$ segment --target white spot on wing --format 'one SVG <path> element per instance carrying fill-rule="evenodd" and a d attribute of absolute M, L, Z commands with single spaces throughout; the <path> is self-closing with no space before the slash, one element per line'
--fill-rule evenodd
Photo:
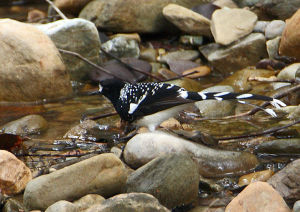
<path fill-rule="evenodd" d="M 188 92 L 186 91 L 179 91 L 180 98 L 181 97 L 185 99 L 188 97 Z"/>
<path fill-rule="evenodd" d="M 129 114 L 133 114 L 136 109 L 137 109 L 138 105 L 139 104 L 131 103 L 130 102 L 130 107 L 128 112 Z"/>
<path fill-rule="evenodd" d="M 253 96 L 253 94 L 242 94 L 238 96 L 235 98 L 240 99 L 249 98 Z"/>
<path fill-rule="evenodd" d="M 221 92 L 213 95 L 216 97 L 221 96 L 223 96 L 229 94 L 231 92 Z"/>
<path fill-rule="evenodd" d="M 224 99 L 220 97 L 214 97 L 216 100 L 221 101 Z"/>
<path fill-rule="evenodd" d="M 175 86 L 172 84 L 171 84 L 167 87 L 166 88 L 166 89 L 170 89 Z"/>
<path fill-rule="evenodd" d="M 207 97 L 204 92 L 198 92 L 198 93 L 201 97 L 204 101 Z"/>
<path fill-rule="evenodd" d="M 101 93 L 103 89 L 103 87 L 99 82 L 99 92 Z"/>
<path fill-rule="evenodd" d="M 272 99 L 274 100 L 270 102 L 273 106 L 277 108 L 284 107 L 287 105 L 281 101 L 277 99 Z"/>

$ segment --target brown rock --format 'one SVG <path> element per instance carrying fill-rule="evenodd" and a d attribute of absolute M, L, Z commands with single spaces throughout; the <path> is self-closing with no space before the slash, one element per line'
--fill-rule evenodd
<path fill-rule="evenodd" d="M 211 36 L 210 25 L 210 20 L 203 16 L 193 11 L 181 6 L 174 4 L 170 4 L 163 8 L 163 15 L 172 23 L 177 26 L 180 30 L 189 34 Z"/>
<path fill-rule="evenodd" d="M 171 3 L 175 3 L 184 7 L 190 8 L 196 5 L 206 2 L 206 0 L 155 0 L 112 0 L 108 1 L 104 0 L 93 0 L 80 12 L 79 17 L 89 20 L 93 21 L 97 27 L 108 31 L 117 32 L 128 32 L 147 33 L 170 32 L 176 30 L 174 26 L 165 19 L 162 13 L 163 8 L 167 5 Z"/>
<path fill-rule="evenodd" d="M 268 183 L 274 187 L 280 194 L 283 198 L 291 200 L 299 200 L 300 198 L 300 188 L 299 184 L 300 178 L 300 161 L 299 159 L 290 163 L 284 168 L 271 177 L 268 181 Z"/>
<path fill-rule="evenodd" d="M 62 61 L 59 53 L 55 46 L 49 37 L 31 25 L 8 19 L 4 19 L 0 21 L 0 62 L 1 66 L 0 71 L 0 101 L 31 101 L 50 98 L 54 98 L 67 95 L 72 92 L 68 74 Z"/>
<path fill-rule="evenodd" d="M 280 212 L 290 212 L 290 210 L 283 199 L 276 190 L 273 189 L 268 183 L 264 182 L 254 182 L 249 185 L 226 206 L 225 212 L 269 212 L 273 211 Z"/>
<path fill-rule="evenodd" d="M 268 180 L 274 173 L 272 170 L 262 170 L 264 171 L 260 171 L 256 172 L 241 176 L 239 179 L 238 185 L 240 186 L 249 185 L 251 183 L 259 181 L 263 181 L 264 182 Z"/>
<path fill-rule="evenodd" d="M 32 179 L 32 174 L 30 170 L 23 162 L 16 158 L 13 154 L 9 152 L 4 150 L 0 150 L 0 191 L 3 193 L 10 195 L 16 194 L 22 191 L 30 180 Z"/>
<path fill-rule="evenodd" d="M 212 16 L 211 31 L 216 42 L 223 45 L 228 45 L 242 37 L 251 33 L 257 20 L 257 15 L 250 11 L 243 9 L 231 9 L 226 8 L 220 9 L 215 11 Z"/>
<path fill-rule="evenodd" d="M 279 54 L 281 55 L 285 55 L 293 57 L 296 57 L 299 61 L 300 59 L 300 24 L 299 26 L 300 18 L 300 10 L 298 10 L 290 19 L 286 20 L 286 25 L 282 35 L 281 40 L 279 47 Z"/>
<path fill-rule="evenodd" d="M 58 8 L 64 12 L 69 13 L 74 15 L 78 15 L 78 14 L 84 6 L 88 4 L 91 0 L 55 0 L 54 3 Z"/>

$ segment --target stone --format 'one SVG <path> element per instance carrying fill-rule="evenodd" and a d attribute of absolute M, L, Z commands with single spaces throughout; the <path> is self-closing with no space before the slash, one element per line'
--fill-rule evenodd
<path fill-rule="evenodd" d="M 249 211 L 262 212 L 272 211 L 285 212 L 290 212 L 289 208 L 283 199 L 278 192 L 274 189 L 268 183 L 264 182 L 254 182 L 249 185 L 230 202 L 226 207 L 225 212 L 245 212 Z"/>
<path fill-rule="evenodd" d="M 236 106 L 236 102 L 232 101 L 225 101 L 211 100 L 207 100 L 205 101 L 199 101 L 195 103 L 196 107 L 200 110 L 200 112 L 203 117 L 212 118 L 222 117 L 230 115 L 233 115 L 235 106 Z M 213 86 L 203 90 L 200 92 L 234 92 L 234 90 L 231 86 L 221 85 L 216 85 L 218 86 Z"/>
<path fill-rule="evenodd" d="M 268 180 L 274 173 L 273 171 L 268 169 L 269 170 L 265 170 L 256 172 L 241 176 L 239 179 L 238 185 L 241 187 L 249 184 L 255 182 L 260 181 L 264 182 Z"/>
<path fill-rule="evenodd" d="M 163 55 L 161 55 L 156 59 L 160 62 L 168 63 L 169 61 L 180 60 L 185 60 L 190 61 L 188 60 L 193 60 L 197 59 L 200 55 L 198 51 L 194 50 L 177 50 L 179 51 L 175 51 L 169 52 Z"/>
<path fill-rule="evenodd" d="M 228 8 L 238 8 L 238 7 L 234 1 L 230 0 L 217 0 L 213 2 L 213 4 L 220 7 L 221 8 L 227 7 Z"/>
<path fill-rule="evenodd" d="M 223 176 L 229 173 L 242 173 L 255 168 L 258 164 L 257 158 L 253 155 L 249 153 L 243 152 L 228 151 L 211 149 L 210 148 L 178 137 L 159 131 L 145 133 L 139 134 L 130 139 L 125 148 L 123 153 L 125 162 L 133 168 L 141 167 L 153 159 L 165 154 L 178 153 L 186 154 L 187 153 L 197 162 L 200 175 L 204 177 L 210 177 Z"/>
<path fill-rule="evenodd" d="M 240 70 L 248 66 L 254 65 L 263 58 L 268 56 L 266 51 L 265 38 L 261 33 L 252 33 L 239 41 L 229 46 L 225 47 L 215 44 L 208 44 L 200 47 L 199 49 L 200 51 L 210 63 L 211 65 L 224 75 L 227 76 L 238 70 Z"/>
<path fill-rule="evenodd" d="M 99 55 L 100 47 L 101 42 L 100 41 L 97 29 L 93 23 L 89 21 L 82 19 L 76 18 L 74 19 L 60 20 L 48 24 L 38 25 L 36 27 L 41 30 L 50 37 L 55 44 L 57 48 L 77 53 L 86 58 L 92 62 L 99 65 L 102 62 Z M 89 78 L 89 73 L 91 68 L 94 68 L 81 59 L 74 56 L 62 53 L 62 58 L 71 76 L 71 80 L 79 81 L 80 82 L 86 82 Z"/>
<path fill-rule="evenodd" d="M 203 43 L 203 36 L 189 35 L 181 35 L 179 39 L 180 43 L 187 45 L 197 46 L 201 46 Z"/>
<path fill-rule="evenodd" d="M 126 212 L 139 212 L 143 211 L 160 212 L 172 212 L 166 208 L 162 205 L 159 202 L 156 198 L 149 194 L 143 193 L 129 193 L 127 194 L 120 194 L 110 198 L 102 202 L 101 204 L 93 206 L 86 210 L 86 212 L 93 212 L 97 211 L 106 212 L 115 212 L 119 211 Z"/>
<path fill-rule="evenodd" d="M 184 71 L 188 70 L 189 69 L 195 68 L 199 66 L 199 64 L 195 62 L 187 60 L 183 60 L 179 59 L 179 60 L 174 59 L 170 59 L 169 61 L 168 59 L 168 64 L 170 68 L 171 71 L 177 74 L 182 75 Z"/>
<path fill-rule="evenodd" d="M 300 188 L 298 183 L 300 179 L 300 160 L 298 159 L 291 162 L 285 167 L 281 170 L 274 174 L 267 182 L 276 189 L 283 198 L 287 200 L 291 200 L 295 201 L 300 199 Z"/>
<path fill-rule="evenodd" d="M 283 31 L 285 27 L 285 22 L 281 20 L 274 20 L 272 21 L 266 26 L 265 31 L 265 35 L 266 39 L 273 39 L 279 36 L 281 36 Z"/>
<path fill-rule="evenodd" d="M 269 77 L 274 76 L 274 71 L 262 69 L 258 69 L 246 68 L 241 70 L 237 71 L 230 76 L 228 77 L 220 83 L 218 84 L 221 85 L 232 85 L 233 88 L 235 92 L 239 92 L 244 93 L 259 87 L 262 83 L 259 82 L 249 81 L 248 78 L 255 77 L 264 77 L 268 78 Z M 270 89 L 273 89 L 272 85 L 270 85 Z M 265 84 L 264 82 L 264 88 L 262 89 L 266 89 Z"/>
<path fill-rule="evenodd" d="M 111 132 L 106 128 L 109 128 L 105 125 L 101 125 L 96 122 L 92 120 L 84 120 L 84 121 L 70 129 L 63 137 L 66 138 L 83 140 L 84 141 L 98 141 L 102 139 L 110 138 L 111 137 L 113 132 Z"/>
<path fill-rule="evenodd" d="M 256 146 L 255 151 L 255 152 L 260 153 L 266 153 L 279 155 L 282 154 L 286 154 L 290 155 L 295 154 L 297 155 L 299 153 L 300 149 L 300 138 L 289 138 L 287 139 L 277 139 L 262 143 Z"/>
<path fill-rule="evenodd" d="M 210 67 L 206 66 L 200 66 L 190 69 L 184 71 L 183 74 L 184 76 L 185 74 L 187 78 L 191 78 L 194 79 L 202 77 L 209 75 L 211 71 Z M 190 75 L 187 75 L 188 74 Z"/>
<path fill-rule="evenodd" d="M 294 63 L 290 65 L 281 70 L 277 76 L 278 79 L 285 80 L 294 80 L 296 77 L 296 73 L 300 68 L 300 63 Z"/>
<path fill-rule="evenodd" d="M 8 19 L 1 19 L 0 22 L 0 63 L 2 64 L 0 70 L 0 101 L 32 101 L 59 97 L 69 95 L 72 91 L 68 73 L 65 68 L 63 62 L 57 49 L 49 37 L 35 27 L 31 25 Z"/>
<path fill-rule="evenodd" d="M 16 158 L 13 154 L 9 152 L 4 150 L 0 150 L 0 187 L 1 193 L 7 194 L 8 195 L 12 195 L 17 194 L 24 190 L 24 189 L 28 182 L 32 180 L 32 174 L 30 170 L 23 162 Z"/>
<path fill-rule="evenodd" d="M 163 14 L 167 20 L 174 24 L 176 26 L 182 31 L 189 34 L 196 35 L 200 35 L 211 36 L 210 25 L 210 20 L 207 18 L 193 11 L 181 6 L 174 4 L 168 4 L 167 6 L 163 8 Z"/>
<path fill-rule="evenodd" d="M 174 25 L 168 22 L 163 16 L 162 11 L 164 7 L 171 3 L 175 3 L 186 8 L 190 8 L 196 5 L 206 2 L 206 0 L 195 0 L 193 1 L 185 0 L 129 0 L 125 1 L 121 0 L 113 0 L 109 1 L 103 0 L 96 0 L 92 1 L 80 12 L 79 17 L 92 21 L 96 24 L 97 28 L 107 31 L 116 32 L 125 32 L 148 33 L 155 33 L 166 32 L 168 33 L 177 31 Z"/>
<path fill-rule="evenodd" d="M 156 62 L 157 55 L 157 51 L 155 49 L 151 48 L 145 48 L 147 49 L 142 49 L 140 53 L 140 57 L 138 58 L 145 60 L 149 62 Z"/>
<path fill-rule="evenodd" d="M 55 0 L 54 3 L 55 6 L 59 8 L 62 12 L 71 14 L 75 16 L 77 16 L 79 13 L 91 0 Z"/>
<path fill-rule="evenodd" d="M 138 43 L 136 40 L 128 39 L 124 37 L 116 37 L 104 43 L 101 46 L 105 51 L 119 58 L 124 57 L 131 57 L 138 58 L 140 54 L 140 51 Z"/>
<path fill-rule="evenodd" d="M 286 20 L 286 26 L 282 34 L 282 35 L 279 47 L 279 54 L 287 56 L 294 57 L 298 60 L 300 59 L 300 27 L 298 23 L 299 23 L 300 19 L 300 10 L 298 10 L 290 19 Z M 300 5 L 300 0 L 299 3 Z"/>
<path fill-rule="evenodd" d="M 73 203 L 79 211 L 82 211 L 88 209 L 88 208 L 94 206 L 92 205 L 101 204 L 105 199 L 105 198 L 99 195 L 95 194 L 89 194 L 83 197 L 78 200 L 74 201 Z"/>
<path fill-rule="evenodd" d="M 123 37 L 127 39 L 128 40 L 134 40 L 138 42 L 139 43 L 141 43 L 141 38 L 139 34 L 137 33 L 116 33 L 118 34 L 111 35 L 110 38 L 111 39 L 118 37 Z"/>
<path fill-rule="evenodd" d="M 28 115 L 26 116 L 21 118 L 17 120 L 12 121 L 0 127 L 0 130 L 1 128 L 2 132 L 11 134 L 20 135 L 24 135 L 39 134 L 48 129 L 48 123 L 42 116 L 38 115 Z"/>
<path fill-rule="evenodd" d="M 17 212 L 21 211 L 25 211 L 24 204 L 23 206 L 22 202 L 14 198 L 9 198 L 5 203 L 4 207 L 2 208 L 2 212 L 10 212 L 19 211 Z M 0 204 L 1 206 L 1 202 L 0 200 Z"/>
<path fill-rule="evenodd" d="M 268 21 L 257 21 L 254 27 L 253 32 L 257 32 L 265 34 L 265 30 L 268 25 L 270 22 Z"/>
<path fill-rule="evenodd" d="M 26 187 L 24 194 L 24 203 L 27 209 L 31 210 L 36 209 L 44 210 L 57 201 L 62 200 L 72 201 L 90 193 L 98 194 L 105 197 L 109 197 L 121 192 L 122 188 L 125 184 L 127 177 L 124 166 L 121 161 L 121 160 L 111 153 L 105 153 L 85 160 L 43 176 L 38 177 L 31 181 Z M 48 195 L 41 195 L 46 193 Z"/>
<path fill-rule="evenodd" d="M 274 59 L 279 56 L 278 51 L 281 38 L 281 36 L 280 38 L 279 36 L 275 38 L 267 41 L 266 44 L 268 54 L 270 59 Z"/>
<path fill-rule="evenodd" d="M 224 45 L 228 45 L 237 40 L 251 33 L 254 27 L 257 20 L 257 15 L 250 11 L 243 9 L 237 9 L 239 8 L 231 9 L 226 8 L 220 9 L 215 11 L 212 16 L 211 23 L 211 31 L 215 40 L 215 42 Z"/>
<path fill-rule="evenodd" d="M 300 200 L 299 200 L 295 202 L 293 206 L 293 212 L 300 212 Z"/>
<path fill-rule="evenodd" d="M 126 186 L 126 193 L 135 192 L 149 193 L 158 199 L 160 203 L 169 208 L 173 208 L 181 205 L 190 203 L 197 198 L 198 193 L 199 175 L 197 166 L 193 160 L 188 155 L 182 154 L 166 154 L 168 155 L 163 155 L 151 161 L 138 169 L 129 175 L 127 179 Z"/>
<path fill-rule="evenodd" d="M 48 207 L 45 211 L 46 212 L 58 212 L 56 211 L 63 212 L 79 212 L 79 210 L 73 203 L 63 200 L 61 200 L 57 202 Z"/>

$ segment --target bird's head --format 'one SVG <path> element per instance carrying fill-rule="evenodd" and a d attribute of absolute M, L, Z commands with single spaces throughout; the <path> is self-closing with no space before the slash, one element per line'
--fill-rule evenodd
<path fill-rule="evenodd" d="M 113 79 L 107 79 L 99 83 L 99 90 L 91 93 L 93 95 L 97 95 L 101 94 L 105 96 L 111 100 L 111 101 L 119 97 L 120 93 L 120 90 L 124 87 L 125 83 L 125 82 L 122 81 L 117 79 L 111 78 Z"/>

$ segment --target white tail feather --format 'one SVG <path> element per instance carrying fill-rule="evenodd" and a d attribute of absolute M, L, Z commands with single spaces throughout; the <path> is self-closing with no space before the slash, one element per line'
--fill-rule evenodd
<path fill-rule="evenodd" d="M 274 100 L 270 102 L 274 107 L 279 108 L 284 107 L 287 105 L 285 103 L 277 99 L 272 99 Z"/>

